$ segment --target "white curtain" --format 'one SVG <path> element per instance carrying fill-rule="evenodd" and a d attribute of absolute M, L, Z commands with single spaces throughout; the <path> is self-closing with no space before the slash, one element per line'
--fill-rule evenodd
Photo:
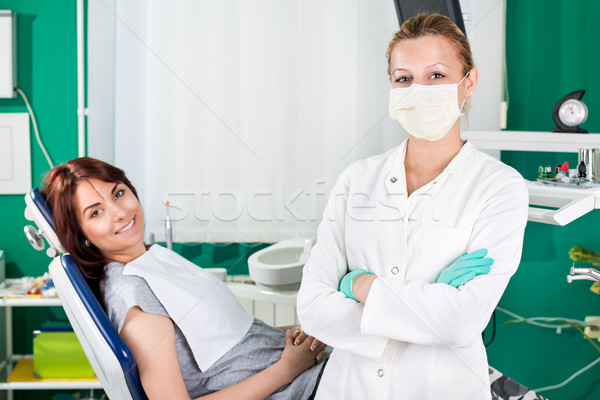
<path fill-rule="evenodd" d="M 171 202 L 168 212 L 173 221 L 174 241 L 185 242 L 272 242 L 291 237 L 314 236 L 329 193 L 341 171 L 353 161 L 383 152 L 402 141 L 407 135 L 387 115 L 389 87 L 385 54 L 387 45 L 398 25 L 392 0 L 135 0 L 91 0 L 89 7 L 113 15 L 114 48 L 114 163 L 125 170 L 139 192 L 145 212 L 147 229 L 160 240 L 164 237 L 165 201 Z"/>

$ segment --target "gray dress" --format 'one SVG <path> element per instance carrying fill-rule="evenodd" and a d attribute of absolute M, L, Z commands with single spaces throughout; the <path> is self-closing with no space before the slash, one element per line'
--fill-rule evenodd
<path fill-rule="evenodd" d="M 183 334 L 175 323 L 176 351 L 182 375 L 189 395 L 194 398 L 209 394 L 221 390 L 246 379 L 263 370 L 280 359 L 285 343 L 285 332 L 270 326 L 255 318 L 249 330 L 240 342 L 233 347 L 213 365 L 202 373 Z M 123 274 L 124 264 L 114 262 L 105 266 L 105 276 L 100 285 L 101 291 L 109 319 L 120 333 L 126 315 L 130 308 L 137 306 L 145 312 L 170 317 L 143 277 Z M 281 388 L 267 399 L 275 400 L 298 400 L 310 398 L 318 381 L 324 362 L 321 362 L 297 377 L 292 383 Z"/>

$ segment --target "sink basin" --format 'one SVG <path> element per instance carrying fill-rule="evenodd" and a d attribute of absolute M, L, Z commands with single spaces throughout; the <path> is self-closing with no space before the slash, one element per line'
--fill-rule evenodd
<path fill-rule="evenodd" d="M 273 290 L 286 292 L 295 291 L 299 289 L 302 276 L 302 270 L 305 263 L 308 259 L 310 251 L 314 243 L 314 239 L 292 239 L 282 241 L 259 251 L 251 255 L 248 260 L 249 271 L 251 279 L 259 286 Z"/>

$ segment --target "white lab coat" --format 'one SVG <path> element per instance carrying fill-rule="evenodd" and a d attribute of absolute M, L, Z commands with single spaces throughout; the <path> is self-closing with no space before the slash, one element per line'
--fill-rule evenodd
<path fill-rule="evenodd" d="M 491 399 L 487 358 L 481 334 L 510 279 L 518 267 L 527 217 L 528 194 L 524 180 L 515 170 L 465 143 L 457 155 L 439 176 L 407 197 L 404 163 L 406 142 L 384 154 L 353 163 L 342 173 L 331 195 L 319 229 L 317 242 L 304 269 L 302 283 L 298 296 L 298 315 L 304 330 L 309 334 L 334 347 L 318 389 L 317 399 L 363 400 L 406 399 L 482 400 Z M 495 261 L 489 274 L 479 276 L 458 289 L 448 285 L 434 283 L 440 272 L 462 254 L 485 247 Z M 338 284 L 347 271 L 366 268 L 377 275 L 364 306 L 338 292 Z"/>

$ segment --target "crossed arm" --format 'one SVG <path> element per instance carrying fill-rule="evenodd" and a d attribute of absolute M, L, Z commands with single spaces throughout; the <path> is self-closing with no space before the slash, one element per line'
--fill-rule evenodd
<path fill-rule="evenodd" d="M 323 219 L 319 227 L 317 244 L 304 268 L 302 284 L 298 296 L 298 314 L 303 327 L 311 334 L 344 351 L 377 360 L 381 359 L 389 339 L 424 345 L 444 344 L 454 347 L 469 346 L 478 338 L 517 267 L 520 259 L 524 229 L 527 218 L 527 188 L 520 178 L 512 177 L 490 198 L 479 214 L 471 233 L 471 239 L 466 250 L 487 248 L 495 262 L 491 271 L 472 280 L 461 291 L 447 284 L 434 284 L 419 280 L 407 281 L 390 277 L 365 274 L 357 276 L 353 291 L 358 302 L 349 299 L 338 290 L 339 281 L 348 273 L 346 215 L 349 184 L 343 174 L 334 188 Z"/>
<path fill-rule="evenodd" d="M 174 326 L 170 318 L 160 315 L 145 313 L 138 307 L 133 307 L 128 312 L 120 334 L 131 350 L 136 361 L 142 384 L 149 399 L 190 399 L 182 377 L 176 352 Z M 220 391 L 200 398 L 207 400 L 248 399 L 263 399 L 290 382 L 303 372 L 313 366 L 317 361 L 316 356 L 321 355 L 325 345 L 318 342 L 318 346 L 310 337 L 297 345 L 292 344 L 295 340 L 291 331 L 287 330 L 286 335 L 286 344 L 280 360 L 262 371 L 238 383 Z"/>

